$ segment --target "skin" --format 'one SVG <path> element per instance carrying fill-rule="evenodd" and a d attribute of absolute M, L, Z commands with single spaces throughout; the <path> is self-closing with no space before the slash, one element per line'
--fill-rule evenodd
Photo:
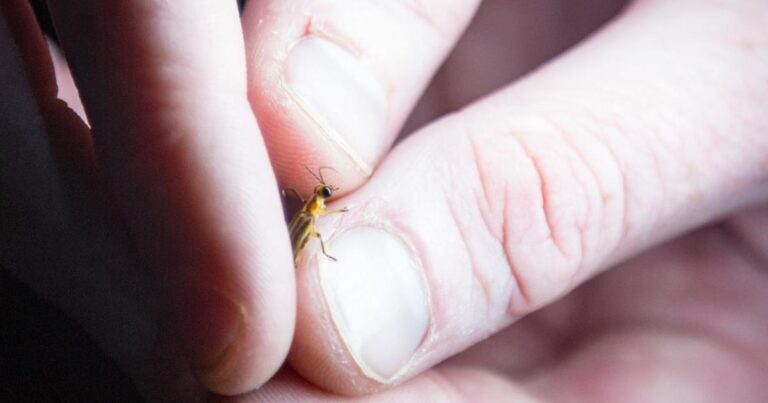
<path fill-rule="evenodd" d="M 307 399 L 381 401 L 403 400 L 494 401 L 765 401 L 767 368 L 768 226 L 768 118 L 763 110 L 768 101 L 768 6 L 759 1 L 635 1 L 612 20 L 621 3 L 488 1 L 428 88 L 404 132 L 413 134 L 391 147 L 418 98 L 473 16 L 477 3 L 455 0 L 431 8 L 427 1 L 367 12 L 377 17 L 354 24 L 335 2 L 269 1 L 247 3 L 240 29 L 234 4 L 223 2 L 80 2 L 76 5 L 50 2 L 69 66 L 49 55 L 22 1 L 4 2 L 0 52 L 3 104 L 0 168 L 3 265 L 40 295 L 73 317 L 137 384 L 143 395 L 160 400 L 202 398 L 207 390 L 222 394 L 251 393 L 219 400 L 292 401 Z M 307 189 L 316 184 L 303 166 L 333 166 L 339 172 L 328 180 L 348 192 L 340 202 L 351 207 L 343 221 L 328 216 L 328 237 L 370 215 L 402 226 L 429 274 L 451 262 L 473 261 L 427 277 L 433 305 L 431 321 L 451 336 L 421 352 L 396 385 L 372 382 L 352 360 L 330 359 L 335 352 L 346 354 L 341 336 L 332 328 L 312 257 L 294 271 L 277 185 Z M 387 90 L 388 110 L 370 178 L 339 148 L 333 148 L 281 84 L 282 55 L 301 37 L 310 19 L 359 51 Z M 466 281 L 514 275 L 518 287 L 505 294 L 483 294 L 471 304 L 513 308 L 481 317 L 455 314 L 451 302 L 467 292 Z M 91 127 L 56 99 L 54 71 L 63 84 L 70 68 Z M 184 324 L 166 320 L 165 311 L 182 316 L 202 285 L 210 285 L 216 301 Z M 496 264 L 476 246 L 499 245 L 509 264 Z M 191 359 L 190 349 L 217 350 L 202 368 Z M 224 316 L 247 319 L 232 334 L 215 320 Z M 566 48 L 599 27 L 599 31 L 565 54 Z M 412 41 L 393 41 L 392 25 Z M 61 86 L 59 97 L 73 101 L 77 96 Z M 480 332 L 468 335 L 457 330 L 471 326 Z M 222 341 L 235 339 L 235 347 L 221 348 Z M 380 209 L 382 196 L 394 210 Z M 429 211 L 446 212 L 434 220 Z"/>

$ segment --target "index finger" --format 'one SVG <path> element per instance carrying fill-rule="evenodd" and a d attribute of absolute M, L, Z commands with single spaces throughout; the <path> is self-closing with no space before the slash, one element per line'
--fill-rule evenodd
<path fill-rule="evenodd" d="M 265 382 L 283 362 L 293 333 L 295 297 L 293 269 L 279 195 L 260 133 L 246 96 L 244 50 L 236 3 L 213 0 L 188 2 L 146 1 L 88 1 L 76 2 L 50 1 L 53 19 L 92 126 L 96 154 L 140 253 L 168 303 L 176 332 L 200 381 L 213 391 L 229 394 L 245 392 Z"/>

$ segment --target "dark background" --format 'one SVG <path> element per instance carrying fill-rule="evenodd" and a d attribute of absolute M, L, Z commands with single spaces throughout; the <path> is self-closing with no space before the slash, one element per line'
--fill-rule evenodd
<path fill-rule="evenodd" d="M 44 402 L 48 401 L 67 402 L 135 402 L 141 400 L 131 380 L 120 371 L 116 365 L 103 354 L 77 324 L 51 305 L 36 296 L 29 287 L 11 277 L 5 270 L 0 270 L 0 346 L 0 402 Z"/>
<path fill-rule="evenodd" d="M 142 400 L 131 380 L 119 370 L 116 364 L 100 351 L 96 344 L 84 333 L 80 326 L 60 311 L 34 294 L 30 288 L 9 275 L 7 271 L 0 267 L 0 402 L 138 402 Z M 31 0 L 32 4 L 41 27 L 47 36 L 56 41 L 54 29 L 44 0 Z"/>

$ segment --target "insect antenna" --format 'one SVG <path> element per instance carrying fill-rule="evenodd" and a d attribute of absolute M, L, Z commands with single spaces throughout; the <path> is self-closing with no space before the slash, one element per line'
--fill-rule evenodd
<path fill-rule="evenodd" d="M 318 168 L 318 173 L 320 177 L 321 183 L 325 184 L 325 182 L 323 176 L 323 169 L 329 169 L 333 171 L 338 173 L 338 171 L 332 167 L 328 166 L 322 166 Z"/>
<path fill-rule="evenodd" d="M 323 174 L 323 170 L 325 169 L 329 169 L 333 171 L 338 173 L 338 171 L 332 167 L 328 166 L 322 166 L 318 168 L 318 173 L 316 174 L 312 171 L 306 166 L 305 165 L 305 169 L 317 180 L 322 184 L 326 184 L 324 180 Z"/>
<path fill-rule="evenodd" d="M 324 182 L 321 174 L 319 178 L 313 171 L 312 171 L 306 166 L 305 165 L 305 169 L 317 180 L 321 183 L 324 184 Z"/>

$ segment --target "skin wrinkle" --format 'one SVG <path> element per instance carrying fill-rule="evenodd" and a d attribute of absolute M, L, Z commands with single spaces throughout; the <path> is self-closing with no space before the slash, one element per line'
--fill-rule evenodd
<path fill-rule="evenodd" d="M 626 166 L 622 166 L 621 161 L 618 156 L 619 155 L 613 143 L 608 139 L 604 139 L 601 143 L 605 145 L 606 150 L 611 154 L 621 181 L 622 201 L 621 224 L 621 228 L 618 241 L 612 253 L 616 252 L 616 248 L 624 243 L 631 233 L 632 229 L 632 225 L 629 214 L 630 194 L 626 171 Z M 627 133 L 631 132 L 616 118 L 607 121 L 608 126 L 613 128 L 619 133 Z M 593 122 L 600 122 L 600 115 L 587 110 L 585 116 L 589 116 Z M 657 172 L 661 171 L 657 167 Z M 621 138 L 628 138 L 626 136 Z"/>
<path fill-rule="evenodd" d="M 628 212 L 632 211 L 630 196 L 631 192 L 628 183 L 626 171 L 626 167 L 622 168 L 618 154 L 612 142 L 608 139 L 602 139 L 601 141 L 597 135 L 594 139 L 604 145 L 606 150 L 613 156 L 622 184 L 623 211 L 622 212 L 620 236 L 611 254 L 615 253 L 620 245 L 625 244 L 626 240 L 631 237 L 634 226 Z M 657 186 L 651 186 L 657 194 L 658 205 L 662 206 L 666 205 L 665 199 L 666 189 L 664 185 L 662 171 L 657 153 L 652 151 L 652 145 L 658 143 L 654 141 L 634 141 L 632 147 L 642 146 L 649 149 L 647 153 L 652 159 L 651 163 L 654 169 Z M 589 108 L 580 108 L 578 116 L 584 116 L 599 125 L 605 125 L 610 128 L 614 128 L 621 134 L 625 134 L 620 138 L 625 139 L 633 139 L 632 130 L 621 124 L 619 120 L 614 118 L 607 118 L 602 115 L 595 113 Z M 657 217 L 652 220 L 657 223 Z M 655 216 L 658 217 L 659 213 Z"/>
<path fill-rule="evenodd" d="M 546 212 L 550 211 L 547 205 L 547 193 L 543 179 L 543 176 L 541 168 L 539 164 L 527 145 L 519 139 L 515 138 L 517 142 L 524 151 L 524 155 L 526 155 L 538 176 L 538 181 L 542 204 L 541 208 L 544 212 L 544 217 L 548 230 L 548 237 L 553 243 L 562 256 L 566 256 L 565 255 L 558 241 L 552 224 L 548 213 Z"/>
<path fill-rule="evenodd" d="M 511 273 L 507 280 L 513 282 L 512 287 L 512 293 L 517 289 L 517 293 L 522 299 L 523 303 L 523 307 L 528 307 L 530 304 L 527 291 L 522 285 L 519 276 L 512 265 L 512 262 L 505 250 L 505 246 L 507 243 L 506 220 L 502 212 L 501 229 L 501 234 L 494 236 L 501 250 L 507 265 L 507 270 Z M 480 215 L 484 224 L 490 233 L 492 227 L 491 222 L 486 216 L 481 207 L 480 209 Z M 502 190 L 502 205 L 508 205 L 507 198 L 508 190 L 506 186 Z M 479 207 L 485 201 L 475 191 L 475 201 Z M 521 306 L 514 309 L 508 309 L 508 313 L 526 311 Z M 512 304 L 514 294 L 509 294 L 509 305 Z M 514 314 L 515 318 L 519 315 Z"/>
<path fill-rule="evenodd" d="M 503 230 L 502 241 L 505 258 L 506 258 L 509 270 L 515 282 L 517 290 L 522 298 L 522 307 L 513 305 L 513 300 L 510 295 L 508 307 L 508 313 L 515 317 L 519 317 L 528 312 L 533 305 L 531 297 L 529 292 L 522 277 L 518 272 L 511 256 L 509 242 L 507 220 L 507 207 L 504 207 L 505 212 L 503 222 Z M 511 206 L 508 200 L 508 190 L 506 184 L 503 190 L 504 198 L 504 206 Z"/>
<path fill-rule="evenodd" d="M 485 182 L 480 168 L 479 161 L 480 161 L 476 146 L 473 141 L 471 136 L 465 132 L 462 132 L 463 136 L 469 144 L 469 149 L 471 153 L 471 157 L 475 162 L 474 166 L 478 181 L 475 182 L 480 184 L 480 189 L 482 196 L 479 200 L 473 186 L 473 193 L 475 201 L 475 205 L 487 230 L 498 243 L 498 238 L 497 234 L 489 224 L 486 214 L 484 210 L 488 211 L 488 195 Z M 460 233 L 471 259 L 473 272 L 482 286 L 486 300 L 486 318 L 490 318 L 490 311 L 493 304 L 493 298 L 492 285 L 486 277 L 481 274 L 477 260 L 476 253 L 471 250 L 469 242 L 465 233 L 459 225 L 459 220 L 452 202 L 453 198 L 447 198 L 449 209 Z M 503 251 L 503 245 L 501 247 Z"/>
<path fill-rule="evenodd" d="M 585 261 L 587 252 L 586 247 L 586 242 L 582 239 L 581 238 L 579 244 L 582 249 L 579 258 L 572 262 L 574 267 L 567 270 L 573 271 L 571 282 L 579 276 L 579 273 L 583 272 L 586 262 Z M 628 187 L 626 176 L 623 172 L 620 172 L 621 182 L 621 191 L 625 193 L 621 196 L 624 200 L 623 204 L 626 206 L 630 203 L 628 199 L 627 191 Z M 552 220 L 552 213 L 545 199 L 544 208 L 544 214 L 547 219 L 547 223 L 550 227 L 550 231 L 554 231 L 553 225 L 554 227 L 558 224 Z M 539 174 L 540 181 L 545 181 L 540 164 L 535 164 L 534 167 Z M 573 230 L 578 231 L 578 235 L 582 238 L 586 237 L 588 235 L 582 231 L 585 227 L 577 227 Z M 628 221 L 625 217 L 627 211 L 627 207 L 624 207 L 621 213 L 622 216 L 620 220 L 621 222 Z M 582 163 L 588 164 L 588 159 L 577 152 L 578 157 L 579 156 Z M 546 193 L 557 189 L 551 189 L 546 186 L 542 186 L 543 192 Z M 525 151 L 526 155 L 531 155 L 532 151 L 530 148 L 522 147 Z M 614 253 L 611 250 L 611 253 L 607 254 L 608 258 L 606 260 L 610 261 L 615 259 L 615 256 L 611 257 L 609 256 Z M 622 245 L 617 242 L 613 245 L 614 251 Z M 574 148 L 571 142 L 566 141 L 565 143 L 569 145 L 569 150 Z M 589 171 L 596 175 L 598 173 L 593 169 L 589 168 Z M 652 154 L 654 157 L 654 161 L 658 161 L 656 154 Z M 559 243 L 557 246 L 559 246 L 562 253 L 562 243 Z M 614 151 L 610 149 L 610 153 L 615 156 L 616 155 Z M 616 167 L 619 163 L 619 160 L 615 160 Z M 595 267 L 601 268 L 607 263 L 604 263 L 600 266 Z M 554 124 L 553 129 L 558 130 L 557 126 Z M 519 141 L 523 147 L 524 141 Z M 545 121 L 551 124 L 554 122 Z M 601 197 L 599 202 L 603 202 Z M 520 137 L 512 137 L 518 139 Z M 658 171 L 660 168 L 656 167 Z M 567 257 L 564 254 L 563 257 Z"/>
<path fill-rule="evenodd" d="M 557 137 L 563 141 L 576 157 L 577 160 L 584 169 L 591 174 L 591 182 L 603 193 L 600 183 L 598 171 L 590 164 L 588 159 L 575 144 L 571 139 L 566 128 L 558 124 L 552 120 L 546 120 L 555 130 L 553 131 Z M 575 268 L 571 279 L 571 283 L 583 272 L 585 263 L 589 255 L 588 242 L 586 228 L 590 227 L 589 223 L 593 213 L 593 208 L 594 202 L 591 202 L 592 198 L 585 196 L 586 204 L 586 210 L 582 220 L 577 220 L 576 228 L 580 234 L 579 244 L 581 249 L 579 263 Z M 569 165 L 574 178 L 580 178 L 573 166 L 571 157 L 569 159 Z M 588 195 L 588 187 L 583 180 L 576 179 Z M 605 208 L 600 208 L 600 212 L 597 216 L 601 222 L 604 217 Z M 573 284 L 569 284 L 569 289 L 572 285 Z"/>
<path fill-rule="evenodd" d="M 589 137 L 595 142 L 605 147 L 603 148 L 611 154 L 613 161 L 622 183 L 624 211 L 627 211 L 627 182 L 625 173 L 615 150 L 606 139 L 602 139 L 596 134 Z M 585 116 L 589 118 L 591 122 L 595 123 L 597 127 L 603 127 L 614 128 L 620 133 L 629 133 L 629 131 L 621 126 L 616 119 L 606 119 L 598 114 L 592 112 L 585 108 L 583 108 L 579 111 L 578 116 Z M 565 127 L 552 120 L 548 122 L 559 129 L 567 143 L 571 145 L 579 154 L 587 165 L 591 166 L 577 147 L 575 147 L 567 134 Z M 585 133 L 596 132 L 590 129 L 584 123 L 580 125 L 586 128 Z M 596 178 L 599 177 L 596 170 L 591 169 Z M 599 179 L 597 182 L 602 191 L 603 196 L 605 193 L 600 184 Z M 626 216 L 622 213 L 623 217 L 622 221 L 626 221 Z M 570 124 L 579 124 L 575 120 Z M 618 239 L 620 244 L 623 239 L 623 233 L 622 238 Z"/>
<path fill-rule="evenodd" d="M 591 162 L 591 160 L 574 141 L 564 126 L 553 120 L 547 122 L 552 125 L 558 135 L 575 153 L 584 167 L 590 172 L 593 180 L 600 193 L 598 201 L 590 203 L 588 198 L 586 217 L 587 223 L 595 210 L 599 210 L 594 219 L 594 225 L 584 224 L 585 227 L 599 228 L 603 229 L 606 217 L 607 205 L 610 199 L 606 195 L 621 197 L 622 211 L 618 214 L 622 217 L 616 221 L 621 222 L 621 228 L 618 239 L 611 241 L 612 245 L 610 251 L 602 253 L 602 256 L 611 256 L 624 241 L 627 205 L 627 199 L 626 176 L 616 153 L 608 144 L 609 142 L 601 139 L 597 136 L 591 135 L 587 137 L 596 148 L 600 146 L 611 155 L 611 164 L 615 169 L 621 182 L 620 192 L 612 192 L 604 188 L 600 179 L 601 175 Z M 588 241 L 584 227 L 578 228 L 582 232 L 581 243 L 583 260 L 574 274 L 574 278 L 578 277 L 584 271 L 584 264 L 587 260 L 589 249 L 587 245 Z M 603 243 L 599 232 L 596 239 L 599 249 L 603 248 Z M 593 208 L 594 204 L 598 208 Z M 613 222 L 608 219 L 608 223 Z"/>
<path fill-rule="evenodd" d="M 553 207 L 551 204 L 551 196 L 553 191 L 547 183 L 545 170 L 540 161 L 540 157 L 537 157 L 529 145 L 523 139 L 524 136 L 516 136 L 510 135 L 509 137 L 518 143 L 530 161 L 534 170 L 537 174 L 540 187 L 540 196 L 541 194 L 543 216 L 549 231 L 549 237 L 555 246 L 555 248 L 560 254 L 564 261 L 572 261 L 565 248 L 564 241 L 558 232 L 556 222 L 553 217 Z M 575 267 L 581 266 L 582 254 L 575 259 Z M 578 236 L 583 237 L 583 232 Z M 582 244 L 580 239 L 579 244 Z"/>
<path fill-rule="evenodd" d="M 479 180 L 481 192 L 481 200 L 477 204 L 482 220 L 488 232 L 500 245 L 507 263 L 507 270 L 511 273 L 511 277 L 515 283 L 514 288 L 522 299 L 523 305 L 507 311 L 515 316 L 528 311 L 532 307 L 530 297 L 523 282 L 521 277 L 518 273 L 511 257 L 510 248 L 508 248 L 508 238 L 507 223 L 508 219 L 507 208 L 510 204 L 508 202 L 508 191 L 506 181 L 502 190 L 503 194 L 503 200 L 501 212 L 501 235 L 493 226 L 487 212 L 490 211 L 490 200 L 486 180 L 488 176 L 483 168 L 483 164 L 485 160 L 481 157 L 478 146 L 475 142 L 474 137 L 470 134 L 464 131 L 464 136 L 467 140 L 471 151 L 475 169 Z M 509 306 L 514 299 L 509 295 Z"/>
<path fill-rule="evenodd" d="M 491 220 L 488 216 L 490 215 L 491 204 L 489 194 L 487 180 L 488 175 L 482 168 L 481 164 L 482 158 L 474 139 L 472 135 L 465 132 L 464 134 L 470 149 L 474 163 L 474 166 L 480 186 L 480 196 L 475 195 L 480 214 L 490 234 L 495 235 L 498 240 L 500 231 L 491 224 Z M 502 216 L 502 223 L 501 228 L 503 229 L 504 225 L 503 220 L 503 213 Z"/>
<path fill-rule="evenodd" d="M 492 304 L 492 295 L 493 297 L 492 287 L 487 278 L 481 272 L 476 258 L 477 253 L 473 251 L 468 240 L 462 224 L 455 207 L 449 196 L 447 199 L 447 207 L 455 226 L 469 257 L 471 269 L 474 278 L 478 282 L 483 293 L 485 304 L 485 313 L 486 319 L 490 319 L 490 311 Z"/>

